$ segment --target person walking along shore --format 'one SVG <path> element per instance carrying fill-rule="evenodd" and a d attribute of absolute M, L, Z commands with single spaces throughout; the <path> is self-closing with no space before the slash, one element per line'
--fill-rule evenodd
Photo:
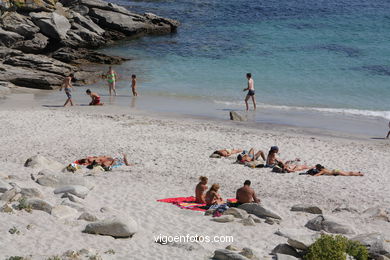
<path fill-rule="evenodd" d="M 247 73 L 246 75 L 248 82 L 248 86 L 242 91 L 248 91 L 248 92 L 245 98 L 246 110 L 247 112 L 249 109 L 248 101 L 251 97 L 252 98 L 254 109 L 255 111 L 256 109 L 255 91 L 254 86 L 254 81 L 253 81 L 251 73 Z"/>

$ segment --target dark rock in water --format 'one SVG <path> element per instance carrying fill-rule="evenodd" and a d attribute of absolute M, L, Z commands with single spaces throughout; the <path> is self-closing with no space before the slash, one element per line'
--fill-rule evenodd
<path fill-rule="evenodd" d="M 237 121 L 246 121 L 247 119 L 247 118 L 239 114 L 235 111 L 230 111 L 230 120 Z"/>

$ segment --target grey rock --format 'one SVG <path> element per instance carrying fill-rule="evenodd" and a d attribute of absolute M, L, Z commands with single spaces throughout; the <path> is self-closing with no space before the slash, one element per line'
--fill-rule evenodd
<path fill-rule="evenodd" d="M 55 174 L 53 175 L 45 175 L 37 178 L 37 183 L 43 186 L 47 186 L 56 188 L 59 187 L 71 185 L 77 185 L 86 187 L 91 190 L 94 186 L 94 184 L 89 181 L 84 177 L 80 176 L 68 175 L 59 175 Z"/>
<path fill-rule="evenodd" d="M 238 112 L 234 111 L 230 111 L 230 120 L 237 121 L 247 121 L 247 118 L 244 116 L 239 114 Z"/>
<path fill-rule="evenodd" d="M 294 248 L 298 250 L 307 250 L 309 246 L 313 244 L 320 236 L 320 234 L 304 234 L 300 233 L 303 231 L 299 230 L 289 231 L 290 232 L 282 231 L 279 230 L 274 234 L 284 237 L 288 239 L 287 243 Z"/>
<path fill-rule="evenodd" d="M 24 38 L 24 37 L 17 33 L 9 31 L 3 30 L 1 27 L 0 30 L 0 46 L 13 47 L 19 42 L 23 40 Z"/>
<path fill-rule="evenodd" d="M 385 248 L 384 250 L 384 245 L 385 241 L 384 236 L 380 233 L 369 233 L 365 234 L 362 234 L 351 238 L 351 240 L 360 242 L 362 244 L 368 248 L 369 252 L 372 257 L 376 257 L 383 254 L 384 255 L 390 252 L 386 252 Z"/>
<path fill-rule="evenodd" d="M 210 220 L 221 223 L 233 222 L 235 219 L 233 215 L 224 215 L 219 217 L 214 217 Z"/>
<path fill-rule="evenodd" d="M 11 189 L 13 187 L 6 182 L 1 180 L 0 180 L 0 193 L 3 193 Z"/>
<path fill-rule="evenodd" d="M 63 200 L 61 203 L 61 205 L 67 206 L 72 208 L 78 211 L 79 212 L 86 212 L 87 209 L 82 205 L 83 204 L 73 202 L 69 200 Z"/>
<path fill-rule="evenodd" d="M 16 188 L 12 188 L 10 189 L 5 192 L 0 196 L 0 200 L 3 201 L 8 202 L 16 200 L 15 197 L 17 196 L 18 192 Z"/>
<path fill-rule="evenodd" d="M 39 53 L 43 51 L 46 47 L 47 46 L 49 41 L 48 37 L 47 37 L 40 33 L 36 33 L 32 39 L 23 41 L 23 43 L 17 48 L 25 52 L 30 53 Z"/>
<path fill-rule="evenodd" d="M 78 197 L 68 193 L 64 193 L 61 197 L 62 198 L 68 198 L 71 202 L 78 203 L 82 205 L 83 205 L 84 202 L 82 201 L 84 200 Z"/>
<path fill-rule="evenodd" d="M 319 215 L 313 219 L 308 221 L 305 226 L 306 227 L 312 230 L 318 231 L 322 231 L 322 230 L 330 233 L 343 234 L 353 234 L 355 233 L 353 229 L 349 226 L 345 224 L 341 224 L 334 220 L 328 217 L 322 216 L 324 215 Z"/>
<path fill-rule="evenodd" d="M 312 214 L 322 214 L 322 210 L 318 207 L 313 205 L 299 204 L 298 205 L 294 205 L 291 209 L 291 211 L 295 211 L 304 212 Z"/>
<path fill-rule="evenodd" d="M 78 212 L 77 210 L 68 206 L 64 205 L 60 205 L 53 207 L 51 211 L 51 215 L 59 219 L 63 219 L 74 218 L 77 216 Z"/>
<path fill-rule="evenodd" d="M 29 167 L 37 169 L 44 169 L 59 170 L 63 168 L 64 166 L 60 163 L 52 159 L 39 155 L 36 155 L 27 159 L 24 165 L 25 167 Z"/>
<path fill-rule="evenodd" d="M 109 219 L 88 224 L 85 228 L 84 232 L 86 233 L 104 235 L 111 236 L 115 238 L 125 238 L 132 237 L 136 233 L 138 229 L 138 225 L 134 220 L 130 218 L 126 218 L 125 220 L 116 218 L 111 218 L 113 219 Z"/>
<path fill-rule="evenodd" d="M 281 254 L 288 255 L 299 258 L 300 256 L 296 249 L 293 247 L 287 244 L 279 244 L 273 249 L 271 253 L 275 255 L 277 254 Z"/>
<path fill-rule="evenodd" d="M 380 206 L 375 206 L 377 207 L 372 207 L 365 210 L 362 215 L 367 218 L 373 218 L 371 219 L 381 220 L 385 221 L 390 222 L 390 208 L 387 209 Z"/>
<path fill-rule="evenodd" d="M 47 202 L 43 200 L 39 199 L 31 198 L 26 201 L 26 204 L 31 207 L 31 208 L 35 210 L 39 210 L 47 212 L 49 214 L 51 214 L 51 211 L 53 207 Z"/>
<path fill-rule="evenodd" d="M 105 32 L 105 30 L 103 29 L 91 20 L 89 17 L 85 16 L 82 15 L 76 12 L 74 12 L 73 15 L 73 20 L 88 30 L 100 36 L 102 36 Z"/>
<path fill-rule="evenodd" d="M 376 260 L 390 260 L 390 257 L 388 257 L 384 255 L 381 255 L 377 257 Z"/>
<path fill-rule="evenodd" d="M 256 215 L 250 214 L 248 215 L 253 219 L 255 223 L 262 223 L 262 220 L 258 217 Z"/>
<path fill-rule="evenodd" d="M 2 28 L 8 31 L 11 31 L 16 33 L 22 36 L 26 39 L 32 39 L 35 34 L 39 32 L 40 29 L 34 24 L 28 16 L 25 16 L 20 14 L 16 12 L 8 12 L 1 17 Z"/>
<path fill-rule="evenodd" d="M 39 198 L 43 198 L 43 194 L 36 188 L 22 188 L 21 191 L 21 193 L 23 197 L 32 198 L 34 197 Z"/>
<path fill-rule="evenodd" d="M 290 255 L 282 254 L 276 254 L 276 260 L 296 260 L 301 259 Z"/>
<path fill-rule="evenodd" d="M 249 215 L 245 210 L 237 208 L 232 207 L 223 212 L 223 215 L 232 215 L 237 218 L 244 219 L 248 218 L 248 214 Z"/>
<path fill-rule="evenodd" d="M 0 81 L 0 97 L 3 97 L 7 95 L 11 94 L 11 88 L 8 86 L 13 86 L 14 87 L 16 86 L 12 84 L 12 83 L 3 81 Z"/>
<path fill-rule="evenodd" d="M 244 248 L 243 248 L 241 252 L 238 254 L 240 254 L 248 258 L 249 259 L 257 259 L 257 258 L 253 252 L 252 249 L 246 247 Z"/>
<path fill-rule="evenodd" d="M 256 222 L 254 220 L 252 216 L 248 216 L 248 217 L 239 221 L 241 223 L 245 226 L 255 226 Z"/>
<path fill-rule="evenodd" d="M 80 64 L 88 62 L 88 63 L 111 64 L 118 64 L 124 61 L 125 59 L 119 57 L 113 56 L 109 56 L 98 52 L 85 49 L 81 49 L 75 50 L 68 47 L 64 47 L 54 52 L 52 57 L 59 60 L 67 63 Z"/>
<path fill-rule="evenodd" d="M 67 33 L 71 27 L 71 25 L 67 18 L 55 12 L 48 13 L 42 12 L 38 13 L 30 13 L 30 17 L 31 16 L 34 23 L 39 27 L 41 32 L 47 37 L 59 40 L 67 38 L 66 37 Z"/>
<path fill-rule="evenodd" d="M 104 44 L 105 43 L 105 39 L 101 36 L 96 33 L 89 30 L 85 28 L 81 25 L 77 24 L 73 24 L 73 30 L 72 32 L 79 36 L 82 40 L 80 44 L 80 46 L 90 47 L 88 46 L 94 47 L 98 47 Z"/>
<path fill-rule="evenodd" d="M 72 8 L 72 10 L 83 16 L 87 15 L 89 12 L 89 8 L 87 6 L 83 5 L 74 5 Z"/>
<path fill-rule="evenodd" d="M 242 255 L 235 251 L 233 251 L 226 249 L 217 249 L 219 250 L 215 250 L 213 259 L 218 260 L 247 260 L 250 259 Z"/>
<path fill-rule="evenodd" d="M 274 225 L 275 223 L 274 219 L 268 217 L 265 219 L 265 223 L 266 223 L 270 225 Z"/>
<path fill-rule="evenodd" d="M 69 193 L 74 195 L 78 197 L 83 199 L 88 195 L 89 191 L 90 190 L 86 187 L 79 185 L 70 185 L 66 186 L 62 186 L 55 189 L 54 192 L 56 194 Z"/>
<path fill-rule="evenodd" d="M 95 222 L 98 221 L 98 218 L 95 216 L 87 212 L 85 212 L 81 214 L 78 218 L 78 220 L 83 220 L 91 222 Z"/>
<path fill-rule="evenodd" d="M 248 213 L 256 215 L 257 217 L 264 218 L 271 217 L 269 218 L 281 219 L 281 217 L 275 213 L 263 207 L 259 204 L 255 203 L 246 203 L 241 205 L 237 208 L 247 211 Z"/>

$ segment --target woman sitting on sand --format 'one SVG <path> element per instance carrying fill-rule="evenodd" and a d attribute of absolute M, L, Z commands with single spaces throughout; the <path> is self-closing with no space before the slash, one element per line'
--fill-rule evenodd
<path fill-rule="evenodd" d="M 209 192 L 208 190 L 205 197 L 206 205 L 208 206 L 224 204 L 225 203 L 224 201 L 218 192 L 219 188 L 220 188 L 219 184 L 213 184 L 209 190 Z"/>
<path fill-rule="evenodd" d="M 206 203 L 205 199 L 205 195 L 204 193 L 208 188 L 207 184 L 208 182 L 208 178 L 204 176 L 200 176 L 199 181 L 200 181 L 197 185 L 195 189 L 195 194 L 196 200 L 195 202 L 204 204 L 205 203 Z"/>
<path fill-rule="evenodd" d="M 312 176 L 330 175 L 333 176 L 364 176 L 364 174 L 360 172 L 355 172 L 349 171 L 349 172 L 338 170 L 331 170 L 327 169 L 323 166 L 319 164 L 318 163 L 315 167 L 315 169 L 319 172 Z"/>
<path fill-rule="evenodd" d="M 123 158 L 114 158 L 107 156 L 92 156 L 75 161 L 75 163 L 79 165 L 92 166 L 92 167 L 98 165 L 102 166 L 104 168 L 114 168 L 119 167 L 124 165 L 129 166 L 133 165 L 128 162 L 126 154 L 123 154 Z"/>
<path fill-rule="evenodd" d="M 228 157 L 234 154 L 241 153 L 242 151 L 242 149 L 225 149 L 221 150 L 218 150 L 212 153 L 211 158 L 214 155 L 218 155 L 222 157 Z"/>
<path fill-rule="evenodd" d="M 242 163 L 254 161 L 258 159 L 261 156 L 264 161 L 266 160 L 264 152 L 260 150 L 255 154 L 254 152 L 254 148 L 251 148 L 249 151 L 249 152 L 245 150 L 240 154 L 237 157 L 237 161 L 240 163 Z"/>
<path fill-rule="evenodd" d="M 278 167 L 281 168 L 281 171 L 286 172 L 293 172 L 305 170 L 314 168 L 306 165 L 302 165 L 294 164 L 294 162 L 299 162 L 300 160 L 299 158 L 292 160 L 284 162 L 277 157 L 277 153 L 279 152 L 279 148 L 276 146 L 272 146 L 268 154 L 265 167 L 272 168 Z"/>

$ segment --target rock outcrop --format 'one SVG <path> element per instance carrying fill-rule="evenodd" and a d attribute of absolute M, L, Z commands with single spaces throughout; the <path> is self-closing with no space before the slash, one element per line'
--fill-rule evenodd
<path fill-rule="evenodd" d="M 86 63 L 109 64 L 119 64 L 126 59 L 106 55 L 90 49 L 99 48 L 111 44 L 115 41 L 131 36 L 140 36 L 148 34 L 165 34 L 175 32 L 179 25 L 177 21 L 161 17 L 150 13 L 146 13 L 142 15 L 131 12 L 123 7 L 100 0 L 46 0 L 42 1 L 10 0 L 3 7 L 3 12 L 0 17 L 0 77 L 0 81 L 11 83 L 17 86 L 42 89 L 54 89 L 60 86 L 64 77 L 72 73 L 77 74 L 75 81 L 79 84 L 90 84 L 97 75 L 88 71 L 84 73 L 84 68 L 74 66 Z"/>

